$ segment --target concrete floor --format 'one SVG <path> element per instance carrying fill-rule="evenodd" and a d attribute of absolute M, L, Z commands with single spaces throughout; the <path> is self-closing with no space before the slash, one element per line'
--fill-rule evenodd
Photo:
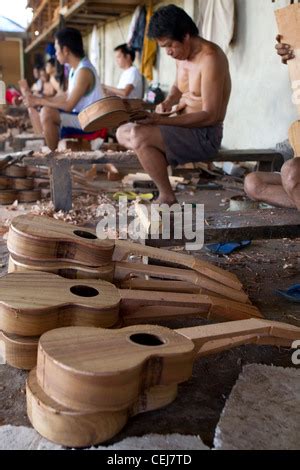
<path fill-rule="evenodd" d="M 288 367 L 292 367 L 291 358 L 291 351 L 272 347 L 246 346 L 210 357 L 198 359 L 195 364 L 192 378 L 186 383 L 180 386 L 177 400 L 164 409 L 132 418 L 122 432 L 109 443 L 115 442 L 130 436 L 138 436 L 153 432 L 160 434 L 174 433 L 200 435 L 205 444 L 212 445 L 215 429 L 226 400 L 242 369 L 245 364 L 258 363 Z M 299 281 L 300 246 L 298 240 L 254 241 L 249 249 L 222 259 L 203 250 L 198 256 L 237 274 L 248 292 L 253 303 L 258 306 L 266 318 L 290 323 L 300 327 L 300 305 L 289 303 L 274 294 L 274 289 L 287 287 Z M 27 373 L 0 364 L 0 424 L 29 425 L 26 412 L 24 387 Z M 223 210 L 227 208 L 223 201 L 235 194 L 231 191 L 204 191 L 188 195 L 189 201 L 205 203 L 208 210 L 217 209 Z M 193 319 L 164 323 L 168 327 L 175 328 L 198 325 L 204 322 Z M 0 246 L 0 260 L 2 274 L 5 273 L 6 250 L 4 241 Z M 185 194 L 180 197 L 187 199 Z"/>

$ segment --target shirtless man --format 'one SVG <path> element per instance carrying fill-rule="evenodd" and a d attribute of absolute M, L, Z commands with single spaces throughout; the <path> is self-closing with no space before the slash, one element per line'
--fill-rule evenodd
<path fill-rule="evenodd" d="M 258 172 L 249 174 L 245 180 L 245 190 L 247 194 L 251 199 L 264 202 L 276 206 L 291 208 L 296 208 L 300 211 L 300 158 L 295 158 L 286 162 L 281 169 L 281 174 L 277 173 L 272 173 Z M 289 45 L 280 43 L 281 37 L 277 36 L 278 43 L 276 46 L 277 52 L 281 57 L 284 64 L 295 57 L 293 51 Z"/>
<path fill-rule="evenodd" d="M 223 131 L 223 125 L 231 90 L 231 82 L 227 58 L 223 52 L 218 46 L 199 37 L 198 28 L 184 10 L 173 5 L 160 8 L 154 13 L 149 26 L 149 37 L 155 39 L 160 47 L 166 48 L 167 54 L 176 60 L 177 68 L 177 76 L 174 84 L 169 94 L 163 103 L 157 107 L 156 112 L 137 124 L 128 124 L 119 128 L 117 132 L 118 142 L 135 151 L 142 165 L 156 184 L 160 193 L 158 202 L 171 205 L 177 201 L 169 181 L 167 170 L 168 165 L 176 165 L 190 162 L 207 161 L 212 160 L 220 148 Z M 178 115 L 170 117 L 161 114 L 171 111 L 175 105 Z"/>
<path fill-rule="evenodd" d="M 79 31 L 73 28 L 66 28 L 57 32 L 55 41 L 56 57 L 60 64 L 69 64 L 71 67 L 67 92 L 58 94 L 51 98 L 45 97 L 36 97 L 29 95 L 24 99 L 24 103 L 28 108 L 32 107 L 43 106 L 40 114 L 43 133 L 48 147 L 52 150 L 56 149 L 59 141 L 60 131 L 63 128 L 69 128 L 76 129 L 80 134 L 81 128 L 78 118 L 78 114 L 86 107 L 103 97 L 103 94 L 100 81 L 96 71 L 92 64 L 85 56 L 81 34 Z"/>

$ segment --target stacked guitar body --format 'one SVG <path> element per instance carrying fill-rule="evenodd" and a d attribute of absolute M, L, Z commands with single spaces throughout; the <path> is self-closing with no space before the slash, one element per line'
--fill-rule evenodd
<path fill-rule="evenodd" d="M 28 203 L 35 202 L 41 198 L 41 191 L 36 187 L 34 178 L 27 176 L 27 167 L 18 164 L 8 165 L 6 163 L 4 159 L 0 163 L 0 205 L 7 205 L 11 204 L 16 200 L 20 203 Z"/>
<path fill-rule="evenodd" d="M 45 437 L 67 446 L 83 447 L 105 441 L 117 433 L 125 424 L 129 416 L 164 406 L 176 398 L 177 384 L 189 378 L 197 348 L 210 339 L 214 340 L 207 353 L 215 352 L 247 342 L 258 342 L 257 331 L 271 334 L 268 324 L 261 330 L 261 314 L 250 302 L 236 276 L 210 264 L 190 256 L 157 249 L 126 241 L 101 239 L 97 237 L 95 230 L 78 227 L 46 217 L 27 215 L 16 217 L 11 224 L 8 239 L 10 257 L 9 274 L 0 279 L 0 331 L 7 362 L 17 368 L 32 369 L 27 382 L 28 414 L 34 427 Z M 216 330 L 200 330 L 200 342 L 193 342 L 199 331 L 174 332 L 150 323 L 186 317 L 194 317 L 224 322 L 213 326 Z M 148 258 L 149 264 L 130 261 L 131 256 Z M 272 341 L 277 345 L 276 335 L 272 333 Z M 285 338 L 284 345 L 288 344 L 289 338 Z"/>

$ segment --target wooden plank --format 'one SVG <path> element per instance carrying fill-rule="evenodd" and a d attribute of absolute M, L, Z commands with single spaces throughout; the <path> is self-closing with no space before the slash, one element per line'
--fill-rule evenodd
<path fill-rule="evenodd" d="M 28 165 L 46 165 L 50 166 L 54 160 L 65 161 L 75 165 L 82 164 L 102 164 L 111 163 L 121 168 L 140 166 L 137 156 L 132 152 L 104 152 L 100 151 L 82 152 L 73 152 L 68 155 L 60 154 L 51 154 L 43 156 L 35 156 L 25 157 L 23 161 Z"/>
<path fill-rule="evenodd" d="M 62 210 L 62 211 L 66 212 L 72 209 L 72 180 L 70 172 L 70 162 L 66 160 L 59 161 L 53 161 L 50 167 L 50 185 L 53 204 L 56 211 Z"/>
<path fill-rule="evenodd" d="M 242 212 L 206 212 L 205 217 L 204 238 L 205 244 L 210 243 L 221 243 L 233 241 L 265 239 L 274 239 L 289 238 L 294 239 L 300 237 L 300 215 L 299 211 L 292 209 L 283 209 L 275 208 L 273 209 L 244 211 Z M 173 239 L 169 240 L 154 240 L 148 239 L 146 242 L 148 246 L 159 247 L 182 246 L 193 241 L 187 239 L 183 236 L 182 240 L 177 240 Z M 193 230 L 195 230 L 195 221 L 193 221 Z"/>

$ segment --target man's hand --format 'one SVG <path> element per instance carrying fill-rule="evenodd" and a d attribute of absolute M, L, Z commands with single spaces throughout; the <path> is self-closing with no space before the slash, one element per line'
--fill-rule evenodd
<path fill-rule="evenodd" d="M 159 114 L 155 113 L 145 113 L 146 115 L 146 117 L 137 121 L 137 124 L 144 125 L 159 125 L 161 118 L 161 117 Z"/>
<path fill-rule="evenodd" d="M 158 105 L 157 106 L 155 111 L 160 114 L 165 113 L 169 113 L 172 109 L 172 103 L 167 99 Z"/>
<path fill-rule="evenodd" d="M 295 58 L 294 52 L 291 46 L 287 44 L 282 44 L 281 42 L 282 36 L 280 35 L 279 34 L 276 38 L 276 39 L 278 43 L 275 47 L 277 51 L 277 53 L 282 59 L 282 63 L 287 64 L 287 61 Z"/>
<path fill-rule="evenodd" d="M 24 97 L 23 101 L 25 105 L 27 108 L 32 107 L 36 107 L 40 105 L 40 98 L 34 96 L 29 94 L 28 94 Z"/>

